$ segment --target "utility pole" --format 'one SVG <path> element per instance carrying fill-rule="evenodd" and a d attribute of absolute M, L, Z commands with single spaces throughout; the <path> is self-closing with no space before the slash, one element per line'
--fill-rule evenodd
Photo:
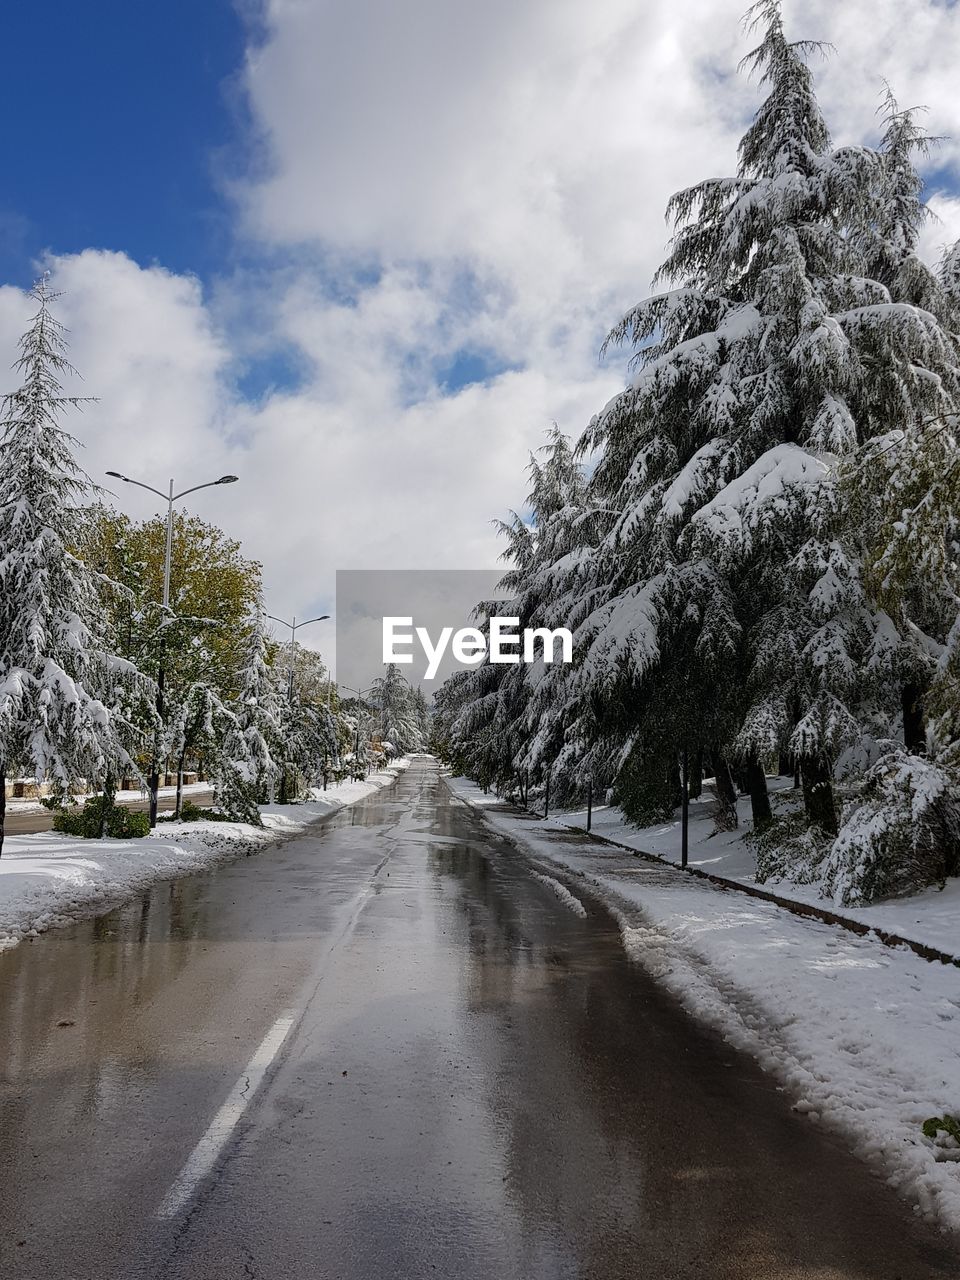
<path fill-rule="evenodd" d="M 296 631 L 302 627 L 321 621 L 329 619 L 330 615 L 323 615 L 310 619 L 298 622 L 295 615 L 290 622 L 272 615 L 266 615 L 270 620 L 275 621 L 290 629 L 290 643 L 288 667 L 288 699 L 292 704 L 294 688 L 295 668 L 295 639 Z M 330 686 L 328 673 L 327 707 L 330 708 Z"/>

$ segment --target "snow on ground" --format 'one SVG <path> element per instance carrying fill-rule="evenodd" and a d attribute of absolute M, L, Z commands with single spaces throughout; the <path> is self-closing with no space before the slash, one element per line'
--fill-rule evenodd
<path fill-rule="evenodd" d="M 563 904 L 576 914 L 584 918 L 587 914 L 586 909 L 581 901 L 572 894 L 561 882 L 550 876 L 537 872 L 532 872 L 534 878 L 547 886 Z"/>
<path fill-rule="evenodd" d="M 521 816 L 465 779 L 447 779 L 455 795 L 483 811 L 487 820 L 527 852 L 540 873 L 550 872 L 597 894 L 615 911 L 629 955 L 673 993 L 693 1016 L 716 1029 L 778 1078 L 798 1111 L 843 1133 L 859 1155 L 878 1166 L 901 1193 L 914 1201 L 920 1213 L 946 1228 L 960 1230 L 960 1149 L 954 1143 L 937 1146 L 922 1136 L 921 1126 L 929 1116 L 960 1112 L 960 969 L 924 960 L 905 948 L 888 948 L 880 942 L 687 875 L 677 869 L 637 860 L 625 851 L 573 834 L 559 824 Z"/>
<path fill-rule="evenodd" d="M 761 887 L 785 899 L 810 905 L 960 957 L 960 878 L 953 878 L 942 891 L 934 887 L 907 898 L 888 901 L 861 908 L 840 907 L 819 895 L 816 885 L 798 885 L 782 880 L 767 880 Z M 755 854 L 744 837 L 751 830 L 749 798 L 739 799 L 739 830 L 715 833 L 712 815 L 716 799 L 705 789 L 703 797 L 690 803 L 688 865 L 714 875 L 752 886 L 757 885 Z M 617 807 L 595 805 L 592 815 L 592 833 L 679 866 L 681 836 L 679 819 L 645 828 L 632 827 Z M 585 828 L 586 810 L 557 812 L 550 817 L 551 825 Z M 768 778 L 774 803 L 790 803 L 790 781 L 783 778 Z"/>
<path fill-rule="evenodd" d="M 304 804 L 263 806 L 264 829 L 247 824 L 210 821 L 184 823 L 163 821 L 144 839 L 84 840 L 51 832 L 7 837 L 0 858 L 0 949 L 81 917 L 100 912 L 148 887 L 152 882 L 205 870 L 241 854 L 255 852 L 280 839 L 295 835 L 312 823 L 392 783 L 410 761 L 402 758 L 364 781 L 331 785 L 327 791 L 313 790 L 311 799 Z"/>

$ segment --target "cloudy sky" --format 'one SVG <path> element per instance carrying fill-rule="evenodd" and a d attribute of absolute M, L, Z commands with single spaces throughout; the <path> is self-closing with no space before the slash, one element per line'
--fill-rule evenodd
<path fill-rule="evenodd" d="M 740 21 L 746 0 L 247 0 L 51 2 L 7 7 L 4 46 L 17 51 L 0 80 L 0 108 L 8 125 L 0 234 L 0 361 L 9 360 L 28 311 L 21 290 L 41 268 L 52 271 L 86 393 L 99 398 L 74 425 L 91 475 L 117 468 L 162 487 L 171 474 L 185 487 L 231 470 L 242 483 L 196 496 L 193 509 L 241 538 L 247 553 L 264 562 L 269 612 L 285 615 L 330 609 L 335 568 L 489 568 L 499 553 L 490 520 L 523 503 L 525 459 L 553 420 L 574 435 L 623 381 L 624 359 L 597 360 L 604 332 L 646 290 L 665 245 L 664 204 L 674 189 L 733 168 L 737 141 L 757 102 L 757 89 L 735 71 L 752 40 Z M 960 98 L 955 91 L 960 5 L 930 0 L 785 0 L 788 31 L 834 43 L 816 74 L 836 141 L 875 140 L 883 76 L 906 105 L 926 104 L 930 132 L 947 136 L 927 169 L 931 203 L 942 219 L 926 233 L 929 255 L 960 232 Z M 122 485 L 116 501 L 136 517 L 151 513 L 149 497 Z"/>

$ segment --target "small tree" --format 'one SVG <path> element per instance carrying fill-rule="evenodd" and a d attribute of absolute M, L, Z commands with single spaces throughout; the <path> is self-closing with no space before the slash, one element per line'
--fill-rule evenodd
<path fill-rule="evenodd" d="M 325 760 L 337 755 L 337 737 L 333 718 L 324 706 L 314 706 L 304 700 L 294 687 L 282 704 L 282 714 L 280 723 L 283 756 L 281 765 L 280 802 L 287 803 L 297 799 L 302 790 L 296 780 L 298 776 L 310 784 L 320 775 Z"/>
<path fill-rule="evenodd" d="M 61 379 L 74 372 L 67 361 L 63 327 L 50 314 L 51 295 L 44 278 L 29 293 L 39 307 L 20 343 L 16 367 L 23 376 L 23 385 L 3 399 L 0 443 L 0 848 L 2 852 L 5 783 L 10 767 L 28 769 L 40 780 L 47 780 L 64 796 L 81 780 L 97 787 L 136 767 L 131 753 L 143 738 L 135 723 L 149 723 L 152 686 L 133 664 L 116 656 L 104 602 L 110 584 L 72 552 L 84 543 L 85 504 L 91 485 L 74 458 L 77 441 L 59 426 L 63 411 L 81 406 L 82 399 L 63 395 Z"/>
<path fill-rule="evenodd" d="M 395 663 L 387 664 L 384 675 L 374 680 L 372 688 L 372 700 L 378 708 L 378 727 L 381 740 L 384 744 L 390 744 L 398 754 L 422 748 L 425 738 L 421 729 L 413 691 Z"/>
<path fill-rule="evenodd" d="M 235 706 L 235 715 L 252 771 L 252 782 L 259 800 L 272 800 L 275 786 L 280 774 L 280 761 L 284 755 L 282 738 L 284 715 L 283 698 L 275 669 L 270 665 L 266 623 L 262 611 L 258 610 L 251 619 L 244 661 L 239 680 L 240 687 Z"/>
<path fill-rule="evenodd" d="M 211 685 L 196 681 L 179 704 L 167 732 L 165 751 L 177 760 L 177 793 L 175 816 L 179 817 L 182 806 L 182 774 L 185 758 L 190 751 L 202 751 L 213 756 L 216 801 L 221 811 L 229 817 L 258 826 L 262 825 L 255 792 L 255 771 L 247 747 L 247 743 L 236 716 L 222 701 Z"/>
<path fill-rule="evenodd" d="M 429 741 L 431 729 L 431 716 L 430 709 L 422 689 L 419 684 L 413 693 L 413 712 L 423 745 Z"/>

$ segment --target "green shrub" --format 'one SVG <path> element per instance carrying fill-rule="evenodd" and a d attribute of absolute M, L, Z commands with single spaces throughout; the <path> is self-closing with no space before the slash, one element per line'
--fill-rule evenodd
<path fill-rule="evenodd" d="M 149 814 L 141 811 L 127 809 L 121 806 L 117 806 L 109 820 L 109 834 L 114 837 L 121 838 L 141 838 L 149 835 L 150 829 Z"/>
<path fill-rule="evenodd" d="M 203 808 L 190 801 L 185 801 L 181 810 L 181 817 L 183 821 L 191 822 L 198 821 L 216 821 L 228 822 L 234 820 L 229 815 L 212 808 Z"/>
<path fill-rule="evenodd" d="M 53 820 L 53 830 L 65 834 L 74 836 L 93 837 L 99 835 L 99 828 L 95 831 L 88 831 L 89 822 L 85 817 L 82 809 L 65 809 L 56 811 Z"/>
<path fill-rule="evenodd" d="M 186 800 L 182 803 L 180 815 L 180 820 L 184 822 L 194 822 L 203 820 L 209 816 L 209 811 L 202 808 L 190 800 Z"/>
<path fill-rule="evenodd" d="M 207 821 L 223 822 L 236 821 L 227 814 L 213 808 L 203 808 L 186 799 L 182 804 L 179 821 L 190 823 L 190 822 Z M 173 813 L 162 815 L 160 822 L 171 822 L 179 820 Z"/>
<path fill-rule="evenodd" d="M 57 810 L 54 815 L 53 828 L 56 832 L 89 839 L 101 838 L 101 833 L 108 837 L 126 839 L 144 837 L 150 833 L 149 815 L 114 803 L 111 798 L 99 795 L 88 798 L 82 807 Z"/>

